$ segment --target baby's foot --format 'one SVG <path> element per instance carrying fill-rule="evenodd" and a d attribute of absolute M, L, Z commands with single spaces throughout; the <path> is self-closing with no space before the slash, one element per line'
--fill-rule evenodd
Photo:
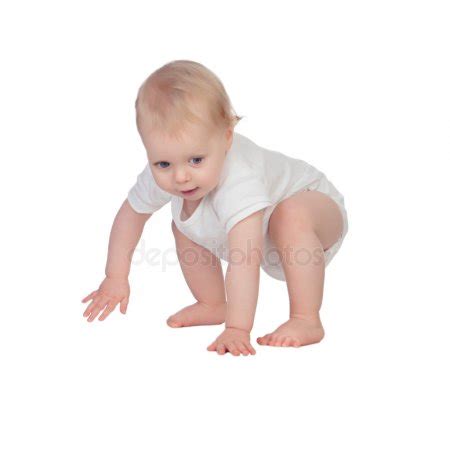
<path fill-rule="evenodd" d="M 298 347 L 316 343 L 322 340 L 324 336 L 324 331 L 319 317 L 314 318 L 292 318 L 280 326 L 273 332 L 265 335 L 265 336 L 257 338 L 257 343 L 263 345 L 287 347 L 291 346 Z"/>
<path fill-rule="evenodd" d="M 213 304 L 211 305 L 197 302 L 195 304 L 185 307 L 167 319 L 167 324 L 171 327 L 175 328 L 182 327 L 204 325 L 215 325 L 224 323 L 226 315 L 226 303 Z"/>

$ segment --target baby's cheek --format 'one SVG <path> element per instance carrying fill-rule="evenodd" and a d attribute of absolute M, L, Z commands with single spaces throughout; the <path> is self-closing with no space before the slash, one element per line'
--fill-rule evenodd
<path fill-rule="evenodd" d="M 220 170 L 217 170 L 217 167 L 213 167 L 215 168 L 211 168 L 204 173 L 203 176 L 203 180 L 205 184 L 212 185 L 216 185 L 220 178 Z"/>
<path fill-rule="evenodd" d="M 166 177 L 158 175 L 154 176 L 154 178 L 157 185 L 162 189 L 166 191 L 171 189 L 170 180 Z"/>

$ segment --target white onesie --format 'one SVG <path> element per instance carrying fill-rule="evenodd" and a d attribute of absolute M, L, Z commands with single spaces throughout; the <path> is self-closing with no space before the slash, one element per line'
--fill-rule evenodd
<path fill-rule="evenodd" d="M 246 137 L 234 131 L 233 143 L 226 157 L 218 185 L 203 198 L 191 216 L 185 220 L 181 220 L 180 216 L 183 204 L 183 198 L 164 191 L 156 184 L 148 164 L 138 176 L 135 184 L 128 193 L 128 200 L 132 208 L 138 213 L 153 213 L 170 201 L 173 220 L 178 230 L 196 243 L 206 248 L 221 259 L 229 261 L 229 254 L 227 242 L 227 234 L 235 224 L 260 209 L 265 209 L 263 218 L 264 250 L 261 268 L 273 278 L 284 281 L 285 277 L 280 258 L 268 234 L 268 225 L 270 216 L 278 203 L 297 192 L 305 190 L 316 190 L 324 193 L 336 201 L 343 215 L 344 229 L 340 239 L 330 248 L 325 251 L 325 266 L 329 263 L 340 247 L 348 229 L 348 221 L 343 197 L 323 173 L 304 161 L 289 157 L 279 152 L 262 148 Z M 298 257 L 304 263 L 305 255 Z"/>

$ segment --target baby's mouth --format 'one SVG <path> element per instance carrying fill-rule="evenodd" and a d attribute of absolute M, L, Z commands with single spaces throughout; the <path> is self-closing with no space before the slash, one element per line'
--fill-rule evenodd
<path fill-rule="evenodd" d="M 182 194 L 187 195 L 194 193 L 199 188 L 197 187 L 194 188 L 190 190 L 182 191 L 181 192 Z"/>

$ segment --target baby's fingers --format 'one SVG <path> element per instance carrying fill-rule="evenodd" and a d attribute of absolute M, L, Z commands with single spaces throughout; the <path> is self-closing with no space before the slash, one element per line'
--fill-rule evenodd
<path fill-rule="evenodd" d="M 107 302 L 102 302 L 102 298 L 101 295 L 97 294 L 94 294 L 92 298 L 91 297 L 92 301 L 86 309 L 83 314 L 84 317 L 86 317 L 90 315 L 92 311 L 102 303 L 103 303 L 102 308 L 103 308 L 106 303 Z"/>
<path fill-rule="evenodd" d="M 92 322 L 105 307 L 105 304 L 97 303 L 94 307 L 90 312 L 90 314 L 87 320 L 88 322 Z"/>
<path fill-rule="evenodd" d="M 234 342 L 228 342 L 224 345 L 226 345 L 227 350 L 235 356 L 239 356 L 240 354 L 240 353 L 236 346 Z"/>
<path fill-rule="evenodd" d="M 245 344 L 247 349 L 249 350 L 250 354 L 255 355 L 256 353 L 255 349 L 253 347 L 250 343 L 251 342 L 246 342 Z"/>
<path fill-rule="evenodd" d="M 235 341 L 235 343 L 237 347 L 241 354 L 244 354 L 242 355 L 247 356 L 249 354 L 249 350 L 246 347 L 244 343 L 237 341 Z"/>
<path fill-rule="evenodd" d="M 129 297 L 125 298 L 120 302 L 120 312 L 123 314 L 127 313 L 126 312 L 129 301 Z"/>
<path fill-rule="evenodd" d="M 84 303 L 89 300 L 93 298 L 97 292 L 97 290 L 96 290 L 92 292 L 87 296 L 84 299 L 83 298 L 81 302 Z"/>
<path fill-rule="evenodd" d="M 108 317 L 109 314 L 114 310 L 117 305 L 117 304 L 108 303 L 106 307 L 101 315 L 98 320 L 101 321 Z"/>
<path fill-rule="evenodd" d="M 105 299 L 100 296 L 96 296 L 88 307 L 83 314 L 84 317 L 88 317 L 88 321 L 90 321 L 94 320 L 97 315 L 103 310 L 108 303 Z"/>
<path fill-rule="evenodd" d="M 86 309 L 83 314 L 84 317 L 90 316 L 89 315 L 96 305 L 97 304 L 95 300 L 95 298 L 91 303 Z"/>
<path fill-rule="evenodd" d="M 227 348 L 226 348 L 225 344 L 221 343 L 218 343 L 217 346 L 217 352 L 219 355 L 223 355 L 227 352 Z"/>
<path fill-rule="evenodd" d="M 216 351 L 217 347 L 217 340 L 215 341 L 208 346 L 207 349 L 209 351 Z"/>

